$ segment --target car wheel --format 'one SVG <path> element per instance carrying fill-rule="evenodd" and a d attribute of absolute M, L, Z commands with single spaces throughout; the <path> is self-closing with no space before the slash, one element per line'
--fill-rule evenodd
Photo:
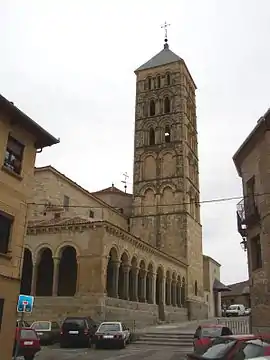
<path fill-rule="evenodd" d="M 124 349 L 126 347 L 126 343 L 125 340 L 122 340 L 119 347 L 121 348 L 119 349 Z"/>

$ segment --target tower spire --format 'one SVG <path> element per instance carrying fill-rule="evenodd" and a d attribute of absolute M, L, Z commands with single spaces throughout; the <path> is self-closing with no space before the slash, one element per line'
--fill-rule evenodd
<path fill-rule="evenodd" d="M 161 24 L 161 28 L 163 28 L 165 33 L 164 44 L 164 49 L 168 49 L 169 47 L 168 43 L 167 28 L 171 25 L 169 24 L 165 21 L 165 22 L 162 26 Z"/>

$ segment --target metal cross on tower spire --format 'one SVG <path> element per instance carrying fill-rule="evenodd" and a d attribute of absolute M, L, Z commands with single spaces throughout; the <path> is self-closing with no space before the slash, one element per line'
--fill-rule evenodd
<path fill-rule="evenodd" d="M 165 22 L 162 26 L 161 24 L 161 28 L 163 28 L 165 32 L 165 42 L 166 44 L 168 40 L 167 35 L 167 28 L 172 24 L 168 24 L 165 20 Z"/>

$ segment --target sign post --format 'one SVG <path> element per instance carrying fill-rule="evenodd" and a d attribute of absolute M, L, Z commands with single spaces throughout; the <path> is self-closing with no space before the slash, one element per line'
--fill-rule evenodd
<path fill-rule="evenodd" d="M 17 312 L 20 313 L 19 325 L 18 332 L 18 342 L 16 338 L 16 347 L 14 356 L 14 360 L 16 360 L 18 356 L 20 343 L 21 334 L 21 330 L 23 326 L 24 316 L 25 313 L 31 313 L 33 309 L 34 299 L 34 297 L 33 296 L 25 295 L 19 295 L 17 306 Z"/>

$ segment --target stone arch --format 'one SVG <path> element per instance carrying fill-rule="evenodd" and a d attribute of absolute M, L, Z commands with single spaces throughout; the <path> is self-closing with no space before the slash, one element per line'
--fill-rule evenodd
<path fill-rule="evenodd" d="M 165 301 L 166 305 L 171 305 L 171 271 L 169 270 L 167 270 L 166 273 L 165 291 Z"/>
<path fill-rule="evenodd" d="M 177 280 L 176 274 L 174 271 L 172 274 L 171 292 L 171 301 L 173 306 L 176 306 L 177 301 L 176 300 L 176 278 Z"/>
<path fill-rule="evenodd" d="M 194 295 L 197 296 L 198 296 L 198 285 L 197 280 L 195 280 L 194 285 Z"/>
<path fill-rule="evenodd" d="M 74 248 L 76 252 L 76 256 L 80 256 L 81 252 L 81 250 L 77 245 L 70 241 L 66 241 L 62 243 L 56 248 L 54 255 L 57 258 L 61 258 L 62 254 L 62 253 L 65 248 L 66 247 L 70 246 Z"/>
<path fill-rule="evenodd" d="M 156 279 L 156 304 L 160 306 L 164 305 L 164 299 L 163 301 L 164 295 L 164 270 L 162 266 L 160 266 L 157 268 Z"/>
<path fill-rule="evenodd" d="M 125 249 L 121 256 L 120 261 L 119 271 L 118 282 L 118 294 L 119 298 L 123 299 L 128 300 L 128 277 L 130 256 L 126 250 Z"/>
<path fill-rule="evenodd" d="M 156 201 L 155 197 L 155 193 L 153 189 L 149 187 L 146 189 L 145 189 L 143 197 L 143 210 L 144 214 L 150 214 L 154 213 L 155 209 L 155 201 Z"/>
<path fill-rule="evenodd" d="M 78 271 L 77 256 L 78 256 L 76 248 L 72 245 L 65 245 L 60 248 L 58 252 L 60 261 L 59 264 L 58 283 L 57 296 L 73 296 L 76 294 L 77 286 L 77 269 Z"/>
<path fill-rule="evenodd" d="M 40 248 L 38 253 L 37 254 L 38 261 L 37 264 L 37 270 L 36 291 L 36 296 L 52 296 L 53 288 L 53 278 L 54 270 L 53 255 L 52 250 L 48 247 L 42 247 L 44 248 Z"/>
<path fill-rule="evenodd" d="M 25 247 L 24 249 L 23 256 L 23 261 L 22 272 L 21 281 L 20 294 L 30 295 L 31 294 L 33 271 L 33 257 L 32 252 L 29 248 Z"/>
<path fill-rule="evenodd" d="M 152 262 L 151 261 L 148 265 L 147 269 L 146 286 L 146 299 L 147 303 L 148 303 L 152 304 L 154 300 L 153 286 L 154 280 L 154 266 Z"/>
<path fill-rule="evenodd" d="M 182 277 L 181 288 L 181 302 L 182 306 L 185 306 L 186 296 L 186 280 L 184 276 Z"/>
<path fill-rule="evenodd" d="M 149 154 L 150 155 L 148 155 L 144 157 L 143 166 L 143 178 L 144 180 L 155 179 L 156 177 L 156 162 L 155 157 Z"/>
<path fill-rule="evenodd" d="M 171 99 L 167 96 L 165 96 L 163 102 L 164 102 L 163 105 L 164 113 L 170 113 L 171 111 Z"/>
<path fill-rule="evenodd" d="M 36 248 L 34 252 L 32 252 L 33 256 L 33 261 L 37 263 L 40 261 L 40 257 L 44 249 L 49 249 L 51 252 L 53 257 L 54 253 L 54 250 L 52 246 L 50 246 L 52 245 L 47 243 L 43 243 L 36 247 Z"/>
<path fill-rule="evenodd" d="M 165 125 L 164 132 L 164 139 L 165 143 L 170 143 L 172 139 L 171 136 L 171 126 L 167 125 Z"/>
<path fill-rule="evenodd" d="M 154 122 L 153 119 L 150 119 L 148 122 L 147 120 L 143 126 L 143 130 L 147 132 L 148 130 L 149 132 L 150 128 L 155 128 L 156 124 L 157 124 L 155 120 Z"/>
<path fill-rule="evenodd" d="M 138 279 L 138 300 L 141 302 L 145 302 L 146 295 L 145 292 L 146 271 L 146 264 L 144 260 L 141 260 L 139 264 Z"/>
<path fill-rule="evenodd" d="M 117 290 L 118 284 L 117 278 L 118 274 L 118 264 L 119 254 L 115 246 L 112 246 L 110 250 L 108 258 L 107 269 L 106 286 L 107 296 L 112 297 L 117 297 L 118 293 L 118 288 Z"/>
<path fill-rule="evenodd" d="M 134 255 L 131 260 L 131 266 L 129 272 L 129 299 L 132 301 L 136 301 L 138 300 L 137 296 L 138 280 L 138 260 L 136 256 Z"/>
<path fill-rule="evenodd" d="M 171 151 L 165 151 L 167 152 L 162 152 L 159 156 L 161 160 L 161 176 L 164 178 L 166 178 L 174 176 L 176 172 L 176 159 L 175 152 Z"/>
<path fill-rule="evenodd" d="M 155 116 L 156 114 L 156 101 L 153 99 L 151 99 L 149 103 L 149 116 Z"/>
<path fill-rule="evenodd" d="M 181 307 L 181 277 L 179 274 L 177 277 L 177 297 L 176 295 L 177 305 L 179 307 Z"/>
<path fill-rule="evenodd" d="M 170 185 L 168 185 L 163 187 L 163 191 L 162 191 L 160 199 L 161 209 L 163 213 L 167 213 L 169 210 L 173 208 L 173 205 L 175 201 L 175 195 L 173 189 Z"/>
<path fill-rule="evenodd" d="M 159 189 L 159 193 L 162 194 L 167 187 L 170 187 L 174 193 L 176 190 L 176 186 L 172 183 L 168 181 L 164 181 L 160 186 Z"/>

